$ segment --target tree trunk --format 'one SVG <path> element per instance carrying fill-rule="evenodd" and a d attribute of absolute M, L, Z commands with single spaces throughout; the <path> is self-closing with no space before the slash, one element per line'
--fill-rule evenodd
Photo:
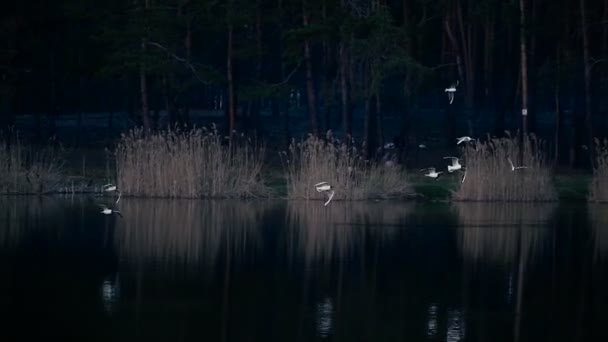
<path fill-rule="evenodd" d="M 343 137 L 344 141 L 349 141 L 351 134 L 350 104 L 350 96 L 349 92 L 347 72 L 348 68 L 348 60 L 344 38 L 341 38 L 339 45 L 339 59 L 340 87 L 341 109 L 342 125 Z"/>
<path fill-rule="evenodd" d="M 257 0 L 256 5 L 255 21 L 256 47 L 256 58 L 254 72 L 254 78 L 260 83 L 262 76 L 263 51 L 262 50 L 262 20 L 261 22 L 262 14 L 261 1 Z M 261 98 L 258 97 L 252 100 L 251 117 L 253 124 L 253 130 L 256 137 L 260 134 L 261 128 L 261 118 L 260 114 L 261 110 Z"/>
<path fill-rule="evenodd" d="M 376 93 L 375 98 L 375 104 L 376 122 L 375 120 L 376 130 L 377 146 L 383 148 L 384 146 L 384 139 L 383 122 L 383 118 L 381 104 L 380 95 Z"/>
<path fill-rule="evenodd" d="M 58 113 L 57 85 L 56 59 L 55 55 L 54 46 L 51 49 L 49 58 L 50 80 L 50 96 L 48 117 L 49 127 L 48 126 L 50 136 L 55 135 L 56 120 Z"/>
<path fill-rule="evenodd" d="M 147 85 L 146 65 L 145 61 L 146 55 L 147 37 L 144 35 L 140 40 L 140 50 L 141 54 L 139 76 L 140 85 L 141 107 L 141 113 L 143 126 L 145 131 L 149 131 L 151 128 L 151 124 L 149 114 L 148 94 Z M 141 16 L 146 16 L 148 11 L 150 7 L 150 0 L 144 0 L 144 10 Z M 147 28 L 144 29 L 147 31 Z"/>
<path fill-rule="evenodd" d="M 285 148 L 288 149 L 291 142 L 290 123 L 290 117 L 289 109 L 290 101 L 285 101 L 282 96 L 276 96 L 277 106 L 280 112 L 283 107 L 283 126 L 285 142 Z M 280 76 L 281 80 L 284 80 L 286 76 L 285 68 L 286 68 L 285 62 L 281 58 L 280 67 Z M 281 16 L 283 15 L 283 0 L 278 0 L 278 11 Z M 279 34 L 283 34 L 284 30 L 283 21 L 279 19 L 278 28 Z M 284 45 L 283 41 L 279 35 L 278 43 L 279 51 L 284 51 Z"/>
<path fill-rule="evenodd" d="M 446 33 L 456 54 L 456 61 L 459 78 L 464 85 L 465 89 L 465 108 L 467 120 L 468 131 L 469 135 L 473 135 L 472 120 L 471 115 L 473 103 L 473 93 L 472 66 L 467 66 L 469 58 L 465 56 L 465 50 L 467 45 L 470 46 L 466 39 L 467 35 L 463 32 L 464 27 L 461 10 L 458 11 L 460 34 L 460 43 L 451 27 L 449 17 L 446 17 L 444 24 L 446 31 Z M 458 4 L 460 6 L 459 1 Z"/>
<path fill-rule="evenodd" d="M 493 91 L 493 56 L 494 48 L 493 44 L 494 40 L 494 26 L 495 16 L 493 12 L 488 15 L 486 19 L 485 31 L 484 54 L 484 98 L 485 106 L 484 106 L 488 116 L 493 116 L 494 112 L 494 106 L 492 105 Z"/>
<path fill-rule="evenodd" d="M 235 110 L 235 99 L 233 79 L 233 69 L 232 65 L 233 51 L 233 29 L 232 18 L 229 17 L 233 14 L 229 12 L 228 17 L 229 15 L 227 26 L 227 52 L 226 61 L 227 67 L 226 71 L 227 83 L 227 104 L 225 108 L 226 112 L 227 125 L 228 130 L 227 134 L 231 135 L 235 128 L 235 119 L 236 115 Z"/>
<path fill-rule="evenodd" d="M 556 76 L 554 96 L 555 104 L 555 118 L 554 141 L 555 146 L 554 149 L 554 165 L 557 166 L 559 161 L 559 151 L 560 135 L 561 119 L 560 114 L 561 110 L 560 101 L 560 93 L 561 67 L 560 48 L 559 43 L 556 52 Z"/>
<path fill-rule="evenodd" d="M 460 31 L 462 51 L 462 55 L 464 64 L 465 78 L 465 108 L 469 135 L 473 135 L 473 127 L 472 118 L 474 107 L 474 97 L 475 85 L 473 61 L 475 48 L 473 40 L 476 36 L 473 31 L 474 26 L 470 24 L 465 26 L 464 23 L 463 13 L 461 1 L 459 0 L 457 4 L 458 22 L 460 27 Z"/>
<path fill-rule="evenodd" d="M 521 109 L 522 125 L 522 135 L 526 137 L 528 128 L 527 127 L 528 103 L 528 88 L 527 62 L 526 39 L 526 32 L 525 9 L 525 0 L 519 0 L 520 14 L 520 57 L 521 79 L 521 87 L 522 105 Z"/>
<path fill-rule="evenodd" d="M 585 114 L 584 118 L 587 137 L 588 154 L 590 159 L 590 165 L 594 167 L 593 154 L 593 126 L 591 114 L 592 110 L 591 105 L 591 67 L 589 49 L 589 40 L 587 26 L 586 7 L 585 0 L 579 0 L 580 8 L 580 14 L 582 38 L 584 66 L 584 88 L 585 110 Z"/>
<path fill-rule="evenodd" d="M 311 56 L 311 46 L 309 39 L 305 39 L 304 44 L 304 53 L 306 72 L 306 80 L 307 102 L 310 124 L 310 131 L 314 136 L 318 136 L 319 132 L 317 115 L 315 90 Z M 302 0 L 302 23 L 304 27 L 308 27 L 309 23 L 307 4 L 307 0 Z"/>

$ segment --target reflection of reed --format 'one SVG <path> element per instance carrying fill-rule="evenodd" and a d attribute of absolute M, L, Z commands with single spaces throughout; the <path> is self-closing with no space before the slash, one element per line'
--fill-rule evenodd
<path fill-rule="evenodd" d="M 460 245 L 462 252 L 465 256 L 474 260 L 484 260 L 509 263 L 514 261 L 519 252 L 525 252 L 519 248 L 526 248 L 531 252 L 540 245 L 545 237 L 546 231 L 543 227 L 547 222 L 556 208 L 555 204 L 539 203 L 534 204 L 528 203 L 467 203 L 459 202 L 454 204 L 462 228 L 458 230 Z"/>
<path fill-rule="evenodd" d="M 608 252 L 608 207 L 604 204 L 588 204 L 588 212 L 594 244 L 594 257 L 602 259 Z"/>
<path fill-rule="evenodd" d="M 66 205 L 65 200 L 61 198 L 57 198 L 33 196 L 9 196 L 0 198 L 0 248 L 11 248 L 16 246 L 22 240 L 24 236 L 37 230 L 55 227 L 63 228 L 64 224 L 64 218 L 62 208 Z M 60 234 L 62 230 L 47 229 L 49 234 Z"/>
<path fill-rule="evenodd" d="M 289 203 L 287 212 L 289 229 L 288 244 L 288 253 L 298 253 L 304 256 L 309 261 L 315 259 L 328 262 L 335 258 L 346 258 L 352 255 L 357 246 L 364 244 L 367 233 L 366 227 L 377 226 L 373 233 L 377 233 L 380 238 L 386 238 L 391 232 L 395 232 L 395 226 L 404 225 L 406 217 L 412 210 L 412 204 L 395 202 L 390 203 L 356 202 L 333 202 L 327 207 L 316 201 L 293 201 Z"/>
<path fill-rule="evenodd" d="M 222 249 L 228 248 L 232 256 L 239 260 L 255 251 L 261 240 L 256 222 L 263 213 L 264 205 L 244 201 L 188 200 L 175 200 L 148 199 L 144 200 L 126 200 L 120 205 L 124 216 L 123 222 L 116 231 L 116 242 L 121 256 L 127 259 L 129 263 L 140 264 L 150 261 L 162 264 L 195 264 L 199 262 L 214 265 Z"/>

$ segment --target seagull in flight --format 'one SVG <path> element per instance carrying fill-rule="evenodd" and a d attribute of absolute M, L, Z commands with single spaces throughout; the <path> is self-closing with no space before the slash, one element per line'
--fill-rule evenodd
<path fill-rule="evenodd" d="M 117 186 L 111 183 L 110 183 L 103 185 L 102 188 L 104 192 L 110 192 L 117 191 Z"/>
<path fill-rule="evenodd" d="M 323 192 L 328 198 L 324 205 L 325 207 L 329 204 L 333 197 L 335 193 L 335 192 L 332 187 L 328 182 L 322 182 L 315 184 L 315 187 L 318 192 Z"/>
<path fill-rule="evenodd" d="M 443 171 L 441 171 L 437 172 L 435 168 L 433 167 L 429 168 L 419 170 L 422 171 L 428 170 L 428 171 L 424 176 L 428 177 L 433 178 L 436 180 L 438 179 L 441 173 L 443 173 Z"/>
<path fill-rule="evenodd" d="M 514 171 L 518 169 L 522 169 L 529 168 L 528 166 L 514 166 L 514 165 L 510 158 L 508 156 L 507 159 L 511 167 L 511 171 Z"/>
<path fill-rule="evenodd" d="M 99 208 L 100 206 L 102 210 L 99 212 L 105 215 L 110 215 L 114 213 L 119 215 L 121 218 L 123 217 L 120 211 L 110 208 L 103 204 L 98 204 Z"/>
<path fill-rule="evenodd" d="M 447 169 L 450 173 L 454 171 L 462 169 L 462 165 L 459 162 L 459 158 L 457 157 L 447 156 L 449 157 L 443 157 L 443 159 L 450 159 L 452 160 L 452 164 L 447 166 Z"/>
<path fill-rule="evenodd" d="M 121 197 L 121 192 L 118 190 L 116 185 L 110 183 L 102 186 L 102 190 L 105 192 L 116 192 L 118 193 L 118 197 L 115 203 L 117 204 L 120 201 Z"/>
<path fill-rule="evenodd" d="M 452 104 L 454 99 L 454 94 L 456 91 L 457 86 L 459 85 L 459 81 L 457 79 L 457 81 L 447 88 L 445 88 L 445 92 L 448 92 L 449 104 Z"/>
<path fill-rule="evenodd" d="M 468 142 L 473 141 L 476 139 L 469 137 L 471 136 L 462 136 L 457 138 L 457 145 L 461 144 L 463 142 Z"/>
<path fill-rule="evenodd" d="M 463 173 L 463 176 L 461 180 L 461 184 L 464 183 L 467 173 L 465 168 L 461 169 Z"/>

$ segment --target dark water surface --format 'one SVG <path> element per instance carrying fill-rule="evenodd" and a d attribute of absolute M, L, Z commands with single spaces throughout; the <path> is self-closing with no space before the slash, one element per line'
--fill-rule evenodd
<path fill-rule="evenodd" d="M 608 341 L 608 206 L 541 204 L 425 204 L 401 202 L 333 202 L 326 208 L 321 202 L 152 200 L 122 198 L 119 205 L 124 217 L 101 215 L 95 203 L 112 200 L 88 197 L 1 197 L 0 202 L 0 311 L 2 315 L 0 337 L 2 341 L 24 340 L 29 337 L 58 337 L 62 340 L 97 341 L 304 341 L 325 339 L 341 341 Z"/>

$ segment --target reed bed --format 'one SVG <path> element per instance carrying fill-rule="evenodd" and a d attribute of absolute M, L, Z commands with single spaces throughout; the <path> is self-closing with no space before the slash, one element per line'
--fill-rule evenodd
<path fill-rule="evenodd" d="M 459 244 L 462 254 L 469 259 L 476 261 L 503 264 L 511 264 L 516 262 L 519 253 L 528 253 L 525 255 L 534 255 L 539 251 L 547 237 L 549 231 L 544 227 L 551 218 L 558 206 L 554 203 L 507 203 L 457 202 L 452 205 L 458 215 L 459 225 L 463 228 L 458 230 L 458 236 Z"/>
<path fill-rule="evenodd" d="M 334 200 L 354 200 L 374 198 L 393 198 L 406 197 L 413 194 L 412 188 L 406 179 L 406 173 L 400 166 L 394 163 L 371 163 L 363 159 L 361 154 L 354 144 L 348 145 L 332 137 L 331 132 L 328 132 L 325 140 L 311 135 L 306 139 L 300 142 L 292 141 L 288 151 L 281 152 L 287 184 L 287 194 L 290 199 L 324 199 L 324 195 L 316 191 L 314 184 L 321 182 L 329 182 L 335 190 Z"/>
<path fill-rule="evenodd" d="M 594 167 L 592 180 L 590 186 L 588 200 L 594 202 L 608 202 L 608 139 L 604 139 L 601 143 L 596 137 L 595 141 L 596 157 L 596 166 Z"/>
<path fill-rule="evenodd" d="M 263 163 L 264 148 L 255 144 L 249 139 L 235 133 L 228 137 L 222 137 L 214 126 L 209 130 L 205 128 L 199 128 L 183 131 L 176 129 L 171 129 L 152 134 L 144 134 L 143 129 L 135 129 L 122 136 L 116 150 L 116 165 L 117 183 L 124 195 L 180 198 L 233 198 L 262 197 L 270 195 L 270 188 L 266 186 L 260 175 Z"/>
<path fill-rule="evenodd" d="M 7 194 L 41 194 L 54 192 L 58 189 L 63 176 L 63 169 L 64 163 L 62 158 L 61 149 L 52 140 L 45 147 L 37 147 L 21 140 L 18 134 L 14 134 L 0 136 L 0 193 Z"/>
<path fill-rule="evenodd" d="M 552 170 L 542 153 L 544 143 L 532 135 L 523 137 L 523 147 L 520 160 L 520 144 L 517 137 L 495 138 L 490 138 L 486 141 L 468 145 L 463 150 L 464 167 L 466 168 L 466 178 L 459 188 L 453 195 L 453 200 L 470 201 L 556 201 L 558 197 L 553 183 Z M 517 166 L 522 165 L 529 168 L 519 169 L 512 171 L 508 158 Z"/>

